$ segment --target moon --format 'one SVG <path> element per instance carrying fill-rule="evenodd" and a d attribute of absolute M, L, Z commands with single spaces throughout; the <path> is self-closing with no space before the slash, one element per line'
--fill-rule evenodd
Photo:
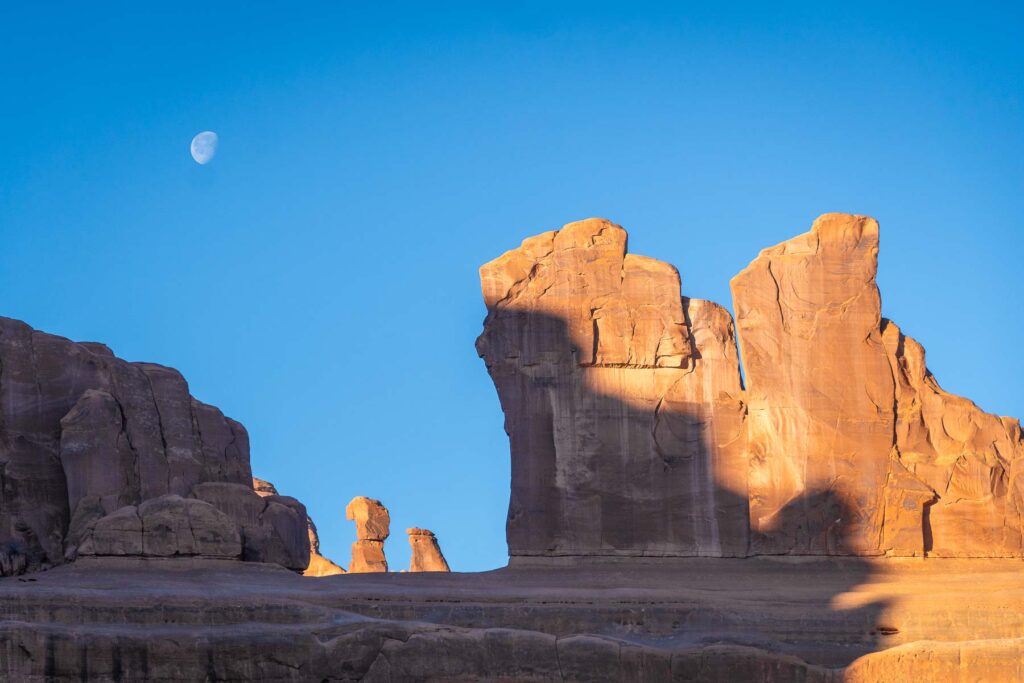
<path fill-rule="evenodd" d="M 218 137 L 216 133 L 211 131 L 203 131 L 194 136 L 191 142 L 190 150 L 192 158 L 200 165 L 204 165 L 210 162 L 216 153 L 218 142 Z"/>

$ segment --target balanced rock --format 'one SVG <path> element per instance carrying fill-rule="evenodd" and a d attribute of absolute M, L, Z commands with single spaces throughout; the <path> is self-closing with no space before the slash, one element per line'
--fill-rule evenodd
<path fill-rule="evenodd" d="M 306 518 L 307 522 L 309 549 L 309 560 L 308 565 L 303 572 L 303 576 L 312 576 L 317 577 L 341 574 L 345 573 L 345 569 L 320 554 L 320 544 L 316 527 L 311 517 L 307 514 Z M 264 498 L 271 498 L 271 502 L 282 500 L 273 484 L 253 476 L 252 481 L 253 490 L 260 496 Z"/>
<path fill-rule="evenodd" d="M 1024 446 L 1018 421 L 986 414 L 969 401 L 943 391 L 925 366 L 923 348 L 882 316 L 877 284 L 878 225 L 872 218 L 826 213 L 804 234 L 764 251 L 732 281 L 738 335 L 725 308 L 680 295 L 678 272 L 668 264 L 626 253 L 626 232 L 610 222 L 593 218 L 539 235 L 481 268 L 481 282 L 488 313 L 477 347 L 498 390 L 512 453 L 512 486 L 507 526 L 510 555 L 875 555 L 973 557 L 1021 556 L 1024 527 Z M 737 335 L 747 387 L 741 385 Z"/>
<path fill-rule="evenodd" d="M 359 496 L 352 499 L 346 508 L 346 519 L 356 521 L 357 539 L 352 548 L 352 559 L 349 569 L 349 573 L 388 572 L 388 567 L 384 552 L 384 541 L 389 537 L 390 517 L 388 511 L 379 500 Z"/>
<path fill-rule="evenodd" d="M 35 330 L 20 321 L 0 317 L 0 497 L 0 572 L 11 573 L 41 569 L 74 559 L 78 554 L 131 554 L 241 556 L 234 546 L 242 530 L 237 524 L 229 534 L 215 505 L 200 504 L 195 488 L 210 483 L 251 486 L 248 436 L 243 426 L 193 398 L 183 377 L 175 370 L 154 364 L 125 362 L 100 343 L 77 343 Z M 257 523 L 290 547 L 285 567 L 304 567 L 305 514 L 300 505 L 292 505 L 288 513 L 275 510 Z M 145 524 L 147 515 L 168 532 L 138 536 L 136 519 Z"/>
<path fill-rule="evenodd" d="M 428 530 L 419 528 L 408 528 L 407 533 L 412 550 L 409 572 L 450 572 L 449 567 L 442 553 L 434 533 Z"/>

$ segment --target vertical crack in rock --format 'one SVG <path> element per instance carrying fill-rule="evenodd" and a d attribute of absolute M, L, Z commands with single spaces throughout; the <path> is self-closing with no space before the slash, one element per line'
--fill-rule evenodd
<path fill-rule="evenodd" d="M 882 316 L 877 285 L 878 224 L 869 217 L 827 213 L 816 220 L 809 232 L 765 250 L 730 282 L 737 312 L 736 326 L 721 306 L 680 296 L 678 272 L 670 265 L 626 253 L 626 232 L 608 221 L 590 218 L 528 240 L 480 269 L 488 315 L 477 346 L 498 391 L 510 440 L 513 477 L 507 529 L 510 555 L 680 555 L 815 554 L 978 556 L 1021 556 L 1024 491 L 1018 473 L 1024 453 L 1018 421 L 986 414 L 969 401 L 943 392 L 925 366 L 923 349 Z"/>
<path fill-rule="evenodd" d="M 526 259 L 532 239 L 480 269 L 489 314 L 477 346 L 499 391 L 513 452 L 513 480 L 508 523 L 509 546 L 511 555 L 741 555 L 746 553 L 746 484 L 734 433 L 744 416 L 736 353 L 711 353 L 706 361 L 681 297 L 678 270 L 666 263 L 626 253 L 626 234 L 620 227 L 598 218 L 569 224 L 553 234 L 552 247 L 532 273 L 544 281 L 523 285 L 515 266 Z M 734 340 L 730 315 L 708 317 L 707 341 Z M 707 480 L 721 470 L 720 490 L 709 490 Z M 561 362 L 576 357 L 577 364 Z"/>

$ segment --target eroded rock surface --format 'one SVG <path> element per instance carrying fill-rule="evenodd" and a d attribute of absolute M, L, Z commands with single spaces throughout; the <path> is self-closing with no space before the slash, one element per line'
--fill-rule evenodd
<path fill-rule="evenodd" d="M 498 389 L 512 448 L 512 486 L 507 532 L 511 555 L 582 554 L 733 556 L 747 554 L 747 511 L 744 418 L 739 369 L 730 315 L 712 302 L 681 298 L 678 272 L 669 264 L 626 253 L 626 231 L 607 221 L 591 218 L 533 238 L 480 269 L 488 316 L 477 346 Z"/>
<path fill-rule="evenodd" d="M 435 534 L 431 531 L 419 528 L 408 528 L 407 533 L 412 550 L 409 572 L 450 572 L 449 566 L 442 553 Z"/>
<path fill-rule="evenodd" d="M 316 527 L 311 517 L 306 514 L 309 548 L 309 561 L 302 575 L 318 577 L 341 574 L 345 573 L 345 569 L 320 554 L 320 543 Z M 253 476 L 252 481 L 253 490 L 260 496 L 264 498 L 269 498 L 273 501 L 279 500 L 279 495 L 273 484 Z"/>
<path fill-rule="evenodd" d="M 1017 478 L 1024 454 L 1018 421 L 983 413 L 971 401 L 943 392 L 925 366 L 923 347 L 881 316 L 880 294 L 875 281 L 880 230 L 873 218 L 828 213 L 816 220 L 810 232 L 768 249 L 732 281 L 747 388 L 752 548 L 754 553 L 874 554 L 996 557 L 1021 554 L 1022 479 Z"/>
<path fill-rule="evenodd" d="M 379 500 L 359 496 L 352 499 L 346 507 L 346 519 L 355 521 L 357 539 L 352 546 L 352 560 L 349 567 L 349 573 L 388 572 L 388 566 L 384 551 L 384 543 L 390 533 L 390 516 L 388 511 Z"/>
<path fill-rule="evenodd" d="M 249 438 L 243 426 L 193 398 L 183 377 L 176 370 L 149 363 L 130 363 L 120 359 L 102 344 L 76 342 L 34 330 L 22 322 L 0 317 L 0 570 L 7 574 L 49 567 L 83 554 L 202 555 L 243 557 L 237 520 L 228 531 L 217 500 L 201 501 L 197 489 L 211 484 L 240 487 L 258 502 L 250 487 Z M 294 501 L 264 516 L 256 525 L 288 547 L 286 553 L 257 554 L 262 559 L 297 568 L 306 566 L 301 543 L 305 536 L 305 511 Z"/>
<path fill-rule="evenodd" d="M 1021 555 L 1024 479 L 1019 476 L 1024 450 L 1018 421 L 986 414 L 969 401 L 942 391 L 925 367 L 923 349 L 882 316 L 877 284 L 878 224 L 869 217 L 826 213 L 804 234 L 764 251 L 731 282 L 747 386 L 742 388 L 733 323 L 727 311 L 716 304 L 680 296 L 678 272 L 669 264 L 626 253 L 626 232 L 606 220 L 590 219 L 533 237 L 480 269 L 488 316 L 477 346 L 498 389 L 512 452 L 512 488 L 507 526 L 510 555 L 632 555 L 867 554 L 997 557 Z"/>
<path fill-rule="evenodd" d="M 52 680 L 499 681 L 821 681 L 1015 681 L 1024 676 L 1024 580 L 1017 560 L 912 560 L 847 557 L 783 562 L 761 557 L 742 560 L 653 558 L 575 561 L 554 557 L 546 567 L 510 568 L 476 574 L 418 573 L 359 574 L 313 580 L 269 565 L 197 559 L 86 558 L 25 583 L 14 577 L 0 579 L 0 680 Z"/>

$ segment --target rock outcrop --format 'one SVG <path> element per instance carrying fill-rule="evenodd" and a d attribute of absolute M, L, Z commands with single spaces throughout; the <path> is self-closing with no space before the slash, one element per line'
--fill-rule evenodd
<path fill-rule="evenodd" d="M 76 342 L 34 330 L 22 322 L 0 317 L 0 570 L 7 574 L 50 567 L 84 554 L 233 557 L 274 562 L 296 570 L 307 566 L 305 509 L 295 500 L 262 502 L 251 488 L 248 436 L 243 426 L 193 398 L 183 377 L 176 370 L 149 363 L 128 363 L 100 344 Z M 238 514 L 247 505 L 262 506 L 258 515 Z"/>
<path fill-rule="evenodd" d="M 306 514 L 309 548 L 309 560 L 308 565 L 303 572 L 304 576 L 320 577 L 347 573 L 344 568 L 331 561 L 320 553 L 320 543 L 316 527 L 312 518 Z M 253 476 L 252 481 L 253 489 L 259 496 L 273 500 L 280 500 L 279 494 L 273 484 Z"/>
<path fill-rule="evenodd" d="M 407 528 L 407 533 L 412 550 L 409 572 L 450 572 L 449 566 L 442 553 L 435 535 L 432 531 L 419 528 Z"/>
<path fill-rule="evenodd" d="M 388 566 L 384 551 L 384 543 L 390 532 L 390 516 L 388 511 L 379 500 L 359 496 L 352 499 L 346 507 L 346 519 L 355 521 L 357 539 L 352 546 L 352 558 L 349 568 L 349 573 L 363 573 L 388 572 Z"/>
<path fill-rule="evenodd" d="M 716 304 L 680 296 L 678 272 L 669 264 L 626 253 L 626 232 L 606 220 L 590 219 L 536 236 L 480 269 L 488 315 L 477 345 L 499 392 L 512 452 L 512 487 L 507 527 L 510 555 L 610 555 L 739 556 L 763 554 L 1021 556 L 1024 506 L 1023 445 L 1018 421 L 986 414 L 969 401 L 943 392 L 925 367 L 923 349 L 882 316 L 877 283 L 878 225 L 868 217 L 829 213 L 816 221 L 810 232 L 766 250 L 732 281 L 738 336 L 727 311 Z M 741 384 L 736 335 L 742 355 L 746 388 Z"/>

